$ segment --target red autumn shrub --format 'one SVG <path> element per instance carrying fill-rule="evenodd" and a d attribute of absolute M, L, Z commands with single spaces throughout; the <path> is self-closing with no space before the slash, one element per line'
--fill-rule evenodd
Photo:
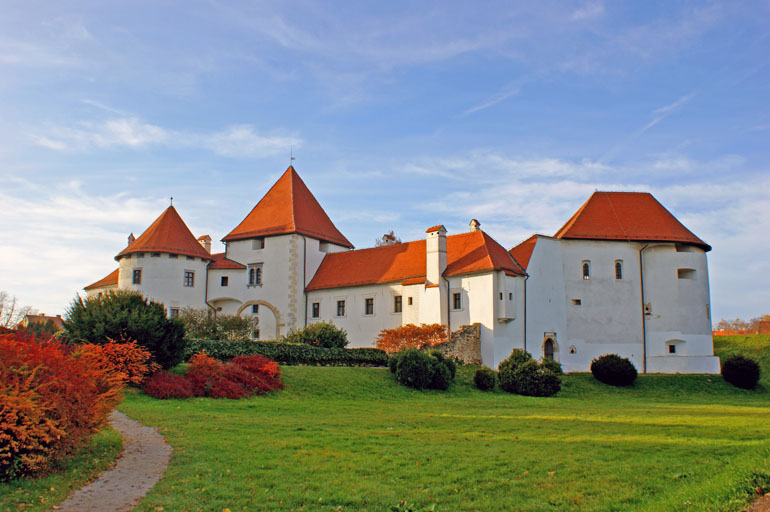
<path fill-rule="evenodd" d="M 84 344 L 77 347 L 77 356 L 86 358 L 91 364 L 102 368 L 120 378 L 124 384 L 132 384 L 139 385 L 147 376 L 156 372 L 161 367 L 152 361 L 152 355 L 150 351 L 133 340 L 122 338 L 116 341 L 108 338 L 108 343 L 102 345 L 90 344 Z"/>
<path fill-rule="evenodd" d="M 81 444 L 86 437 L 100 428 L 111 410 L 119 401 L 122 384 L 119 378 L 100 367 L 91 367 L 85 359 L 72 356 L 70 348 L 51 338 L 36 340 L 33 335 L 17 334 L 0 335 L 0 481 L 34 474 L 45 470 Z"/>
<path fill-rule="evenodd" d="M 158 398 L 183 398 L 191 396 L 236 399 L 277 390 L 284 387 L 280 379 L 280 369 L 276 362 L 260 355 L 235 357 L 231 362 L 223 363 L 202 353 L 194 356 L 190 359 L 190 366 L 184 376 L 173 376 L 162 373 L 156 374 L 146 380 L 143 388 L 148 395 Z M 181 380 L 185 381 L 188 387 L 184 388 Z M 177 396 L 177 388 L 182 389 Z"/>
<path fill-rule="evenodd" d="M 190 398 L 194 396 L 192 382 L 184 376 L 174 374 L 164 371 L 160 371 L 145 379 L 143 384 L 142 389 L 146 394 L 152 397 L 162 399 L 171 399 Z"/>
<path fill-rule="evenodd" d="M 393 329 L 383 329 L 376 340 L 376 348 L 383 350 L 388 353 L 395 353 L 410 348 L 415 348 L 419 349 L 429 346 L 431 347 L 449 340 L 446 326 L 439 324 L 423 324 L 419 325 L 411 324 L 406 324 Z"/>

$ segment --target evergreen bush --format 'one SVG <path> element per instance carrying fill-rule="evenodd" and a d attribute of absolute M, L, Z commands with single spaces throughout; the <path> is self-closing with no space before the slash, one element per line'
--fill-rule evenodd
<path fill-rule="evenodd" d="M 537 396 L 541 397 L 550 396 L 560 391 L 561 382 L 559 376 L 550 369 L 547 364 L 536 362 L 526 350 L 514 349 L 511 355 L 499 365 L 498 376 L 500 387 L 507 392 L 528 396 Z"/>
<path fill-rule="evenodd" d="M 108 340 L 131 339 L 151 352 L 155 361 L 165 368 L 169 368 L 181 362 L 184 348 L 184 328 L 180 322 L 167 318 L 166 311 L 162 304 L 147 300 L 138 292 L 119 290 L 84 299 L 79 297 L 72 302 L 67 311 L 64 326 L 69 341 L 73 343 L 82 343 L 105 344 Z"/>
<path fill-rule="evenodd" d="M 437 356 L 435 352 L 427 352 L 416 349 L 408 349 L 399 353 L 395 367 L 395 377 L 401 384 L 418 389 L 434 389 L 447 390 L 452 381 L 454 376 L 452 369 L 454 363 L 441 354 Z"/>
<path fill-rule="evenodd" d="M 495 371 L 488 367 L 484 367 L 477 370 L 474 375 L 474 383 L 476 387 L 480 390 L 484 391 L 488 391 L 493 390 L 496 384 L 497 375 Z"/>
<path fill-rule="evenodd" d="M 761 373 L 760 367 L 758 363 L 752 359 L 739 355 L 734 355 L 726 358 L 722 363 L 721 373 L 725 380 L 735 386 L 744 389 L 756 389 Z"/>
<path fill-rule="evenodd" d="M 345 330 L 336 327 L 333 323 L 327 322 L 318 322 L 307 326 L 303 328 L 291 330 L 283 340 L 285 343 L 298 344 L 304 344 L 324 348 L 345 348 L 348 344 L 347 334 Z"/>
<path fill-rule="evenodd" d="M 615 386 L 629 386 L 633 384 L 637 376 L 637 371 L 633 364 L 626 358 L 622 358 L 616 354 L 607 354 L 593 360 L 591 364 L 591 371 L 595 378 L 603 383 Z"/>

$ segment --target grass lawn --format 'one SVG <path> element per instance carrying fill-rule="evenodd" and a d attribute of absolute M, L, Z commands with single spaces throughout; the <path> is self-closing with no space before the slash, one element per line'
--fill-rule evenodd
<path fill-rule="evenodd" d="M 653 510 L 740 510 L 751 498 L 751 490 L 758 484 L 770 487 L 770 386 L 767 365 L 761 388 L 752 392 L 734 388 L 717 376 L 641 376 L 631 389 L 615 389 L 596 382 L 590 375 L 567 375 L 562 391 L 552 398 L 521 397 L 500 392 L 484 393 L 472 387 L 472 368 L 462 368 L 449 392 L 416 391 L 400 386 L 386 369 L 284 367 L 285 390 L 271 395 L 237 401 L 206 399 L 162 401 L 131 392 L 119 409 L 141 422 L 158 428 L 174 448 L 171 464 L 163 478 L 135 510 L 255 510 L 384 511 L 403 502 L 442 511 L 469 510 Z M 766 350 L 769 343 L 746 351 Z"/>
<path fill-rule="evenodd" d="M 93 436 L 86 446 L 62 463 L 61 467 L 46 476 L 36 479 L 23 479 L 0 483 L 0 511 L 48 511 L 54 505 L 65 499 L 70 491 L 82 487 L 112 465 L 122 450 L 122 439 L 119 433 L 113 429 L 107 428 Z"/>

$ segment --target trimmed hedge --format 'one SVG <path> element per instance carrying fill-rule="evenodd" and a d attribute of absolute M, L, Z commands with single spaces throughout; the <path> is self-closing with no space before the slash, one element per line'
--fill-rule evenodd
<path fill-rule="evenodd" d="M 627 358 L 623 358 L 616 354 L 606 354 L 593 360 L 590 367 L 592 373 L 597 380 L 606 384 L 616 386 L 629 386 L 633 384 L 637 377 L 637 371 L 633 364 Z"/>
<path fill-rule="evenodd" d="M 734 355 L 726 358 L 721 364 L 721 373 L 725 381 L 726 381 L 737 387 L 744 389 L 756 389 L 761 373 L 760 367 L 758 363 L 752 359 L 739 355 Z"/>
<path fill-rule="evenodd" d="M 356 348 L 352 349 L 315 347 L 310 345 L 278 342 L 260 342 L 256 341 L 226 342 L 215 340 L 186 340 L 183 355 L 185 361 L 204 350 L 207 355 L 220 360 L 228 360 L 237 356 L 259 354 L 285 365 L 334 366 L 368 366 L 379 367 L 388 365 L 388 356 L 384 351 L 372 348 Z"/>
<path fill-rule="evenodd" d="M 398 353 L 397 357 L 391 358 L 396 360 L 395 369 L 396 380 L 402 384 L 417 389 L 432 389 L 447 390 L 454 378 L 455 368 L 454 362 L 438 351 L 427 351 L 411 348 Z"/>

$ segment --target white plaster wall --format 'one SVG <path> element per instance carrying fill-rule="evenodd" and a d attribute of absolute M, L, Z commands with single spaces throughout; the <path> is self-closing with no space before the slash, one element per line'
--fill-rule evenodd
<path fill-rule="evenodd" d="M 524 277 L 506 276 L 503 272 L 498 271 L 495 276 L 498 292 L 492 297 L 492 301 L 496 304 L 498 312 L 493 324 L 494 336 L 494 353 L 492 361 L 483 360 L 484 364 L 495 368 L 510 355 L 514 348 L 524 348 L 523 319 L 524 299 Z M 503 292 L 502 299 L 499 294 Z"/>
<path fill-rule="evenodd" d="M 119 262 L 120 268 L 118 285 L 120 289 L 140 291 L 144 296 L 154 301 L 163 303 L 168 308 L 182 308 L 186 307 L 199 308 L 205 307 L 205 300 L 206 270 L 208 261 L 197 257 L 190 259 L 181 255 L 176 258 L 170 258 L 168 253 L 162 253 L 157 257 L 153 257 L 151 253 L 144 253 L 143 257 L 133 254 L 121 258 Z M 184 287 L 184 272 L 187 270 L 195 272 L 194 287 Z M 142 275 L 141 284 L 133 285 L 133 269 L 142 268 Z"/>
<path fill-rule="evenodd" d="M 409 309 L 404 294 L 403 288 L 417 288 L 417 286 L 402 287 L 399 283 L 374 285 L 338 288 L 327 290 L 318 290 L 307 292 L 308 301 L 308 324 L 326 320 L 347 331 L 350 348 L 369 347 L 374 347 L 376 338 L 382 329 L 398 327 L 402 325 L 403 313 L 394 313 L 394 296 L 403 295 L 402 311 Z M 374 315 L 365 315 L 365 298 L 374 298 Z M 345 316 L 339 318 L 336 314 L 338 300 L 345 300 L 346 306 Z M 318 302 L 320 306 L 320 318 L 312 318 L 312 302 Z M 417 309 L 417 299 L 411 308 Z"/>

